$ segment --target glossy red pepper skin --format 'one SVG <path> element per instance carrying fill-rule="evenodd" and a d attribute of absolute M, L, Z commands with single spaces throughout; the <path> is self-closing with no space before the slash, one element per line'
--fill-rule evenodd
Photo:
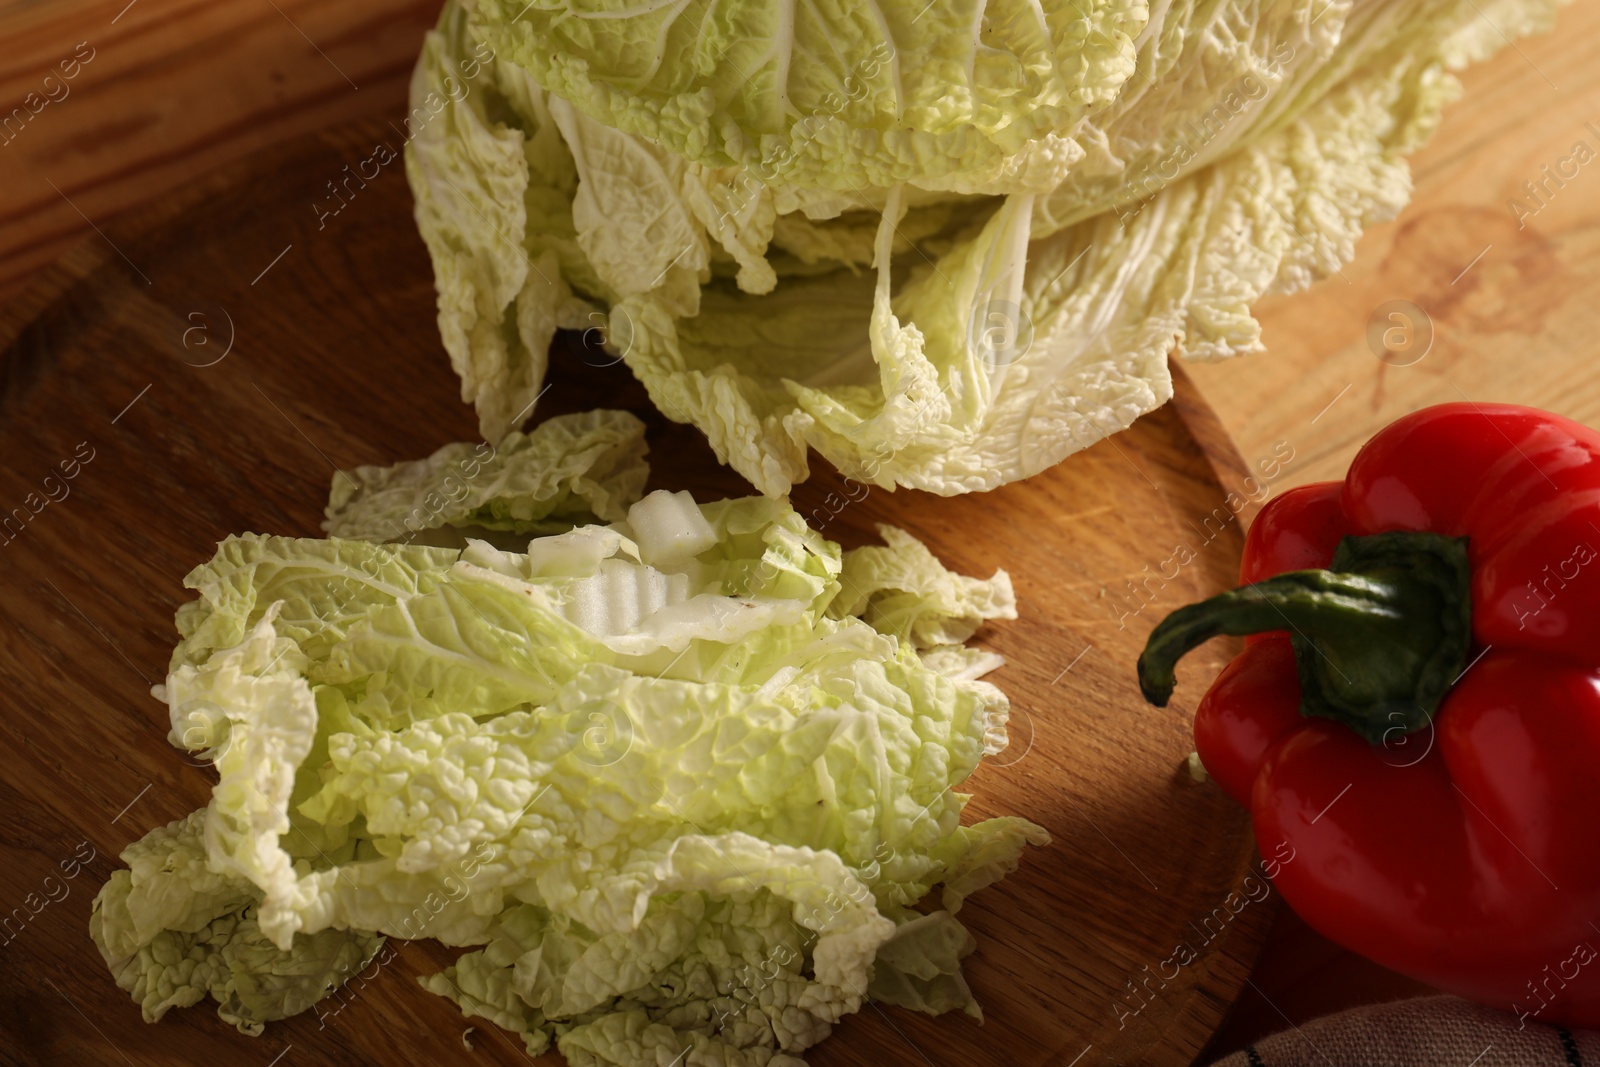
<path fill-rule="evenodd" d="M 1289 571 L 1327 567 L 1341 537 L 1407 529 L 1469 538 L 1474 658 L 1443 701 L 1430 727 L 1373 746 L 1339 723 L 1299 715 L 1300 685 L 1287 633 L 1255 635 L 1196 708 L 1195 733 L 1199 757 L 1224 790 L 1250 809 L 1261 854 L 1292 854 L 1276 880 L 1290 906 L 1323 935 L 1379 963 L 1444 990 L 1541 1022 L 1600 1027 L 1600 434 L 1551 413 L 1504 405 L 1447 404 L 1407 415 L 1378 434 L 1357 454 L 1345 481 L 1295 488 L 1267 504 L 1249 531 L 1240 572 L 1246 584 Z"/>

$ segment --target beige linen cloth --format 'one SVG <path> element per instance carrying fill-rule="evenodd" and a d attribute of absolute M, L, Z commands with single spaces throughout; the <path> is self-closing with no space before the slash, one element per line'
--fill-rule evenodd
<path fill-rule="evenodd" d="M 1358 1008 L 1323 1018 L 1272 1036 L 1240 1052 L 1216 1062 L 1212 1067 L 1544 1067 L 1600 1067 L 1600 1031 L 1573 1031 L 1490 1009 L 1454 997 L 1440 996 Z"/>

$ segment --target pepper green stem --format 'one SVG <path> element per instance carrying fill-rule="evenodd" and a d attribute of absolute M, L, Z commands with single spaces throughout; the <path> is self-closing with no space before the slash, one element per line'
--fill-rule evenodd
<path fill-rule="evenodd" d="M 1395 532 L 1342 540 L 1328 569 L 1290 572 L 1178 609 L 1155 627 L 1138 662 L 1139 687 L 1150 704 L 1165 706 L 1175 686 L 1175 665 L 1183 655 L 1214 636 L 1289 631 L 1301 684 L 1301 714 L 1339 720 L 1373 744 L 1425 726 L 1466 665 L 1471 642 L 1470 571 L 1465 540 L 1431 533 Z"/>

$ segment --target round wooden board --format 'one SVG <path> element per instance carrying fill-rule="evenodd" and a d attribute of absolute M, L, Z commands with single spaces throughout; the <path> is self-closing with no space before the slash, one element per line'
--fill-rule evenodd
<path fill-rule="evenodd" d="M 206 803 L 212 777 L 168 745 L 165 707 L 147 694 L 169 659 L 183 575 L 232 531 L 316 535 L 333 467 L 409 459 L 476 432 L 436 335 L 431 274 L 400 165 L 392 163 L 319 227 L 328 182 L 401 135 L 389 125 L 351 126 L 275 148 L 114 226 L 45 272 L 0 317 L 4 378 L 0 401 L 0 506 L 12 519 L 0 542 L 0 607 L 7 713 L 0 721 L 0 942 L 0 1033 L 13 1035 L 0 1060 L 21 1064 L 243 1065 L 521 1063 L 520 1045 L 480 1019 L 467 1052 L 460 1014 L 414 982 L 454 956 L 434 943 L 413 943 L 320 1021 L 310 1012 L 248 1039 L 217 1020 L 208 1001 L 149 1027 L 111 979 L 86 933 L 90 902 L 129 841 Z M 1210 412 L 1181 375 L 1175 401 L 1115 437 L 1024 483 L 958 499 L 880 490 L 842 506 L 837 477 L 822 464 L 794 498 L 832 538 L 854 546 L 886 520 L 910 529 L 959 571 L 1013 574 L 1022 617 L 979 634 L 1008 664 L 993 677 L 1013 698 L 1012 746 L 972 778 L 969 817 L 1021 813 L 1047 826 L 1055 840 L 962 912 L 980 946 L 966 966 L 987 1021 L 866 1007 L 807 1057 L 817 1067 L 1189 1064 L 1240 990 L 1277 900 L 1236 896 L 1256 862 L 1244 813 L 1184 770 L 1192 703 L 1232 649 L 1218 642 L 1187 660 L 1175 707 L 1148 709 L 1134 686 L 1133 660 L 1162 612 L 1234 583 L 1241 533 L 1225 502 L 1248 473 Z M 713 460 L 699 433 L 656 416 L 630 375 L 567 339 L 558 343 L 539 417 L 601 405 L 629 407 L 650 423 L 654 485 L 723 496 L 751 490 Z M 1127 583 L 1159 571 L 1180 545 L 1196 553 L 1141 611 Z"/>

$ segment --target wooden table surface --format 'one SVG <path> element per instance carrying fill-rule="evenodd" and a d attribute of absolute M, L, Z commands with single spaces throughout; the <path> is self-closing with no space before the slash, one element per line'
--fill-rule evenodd
<path fill-rule="evenodd" d="M 1414 159 L 1415 201 L 1397 221 L 1371 230 L 1360 243 L 1356 261 L 1311 291 L 1261 304 L 1266 354 L 1190 370 L 1248 462 L 1286 441 L 1295 452 L 1282 486 L 1338 477 L 1361 442 L 1390 420 L 1422 405 L 1465 398 L 1533 404 L 1600 426 L 1600 382 L 1589 372 L 1600 315 L 1600 169 L 1582 169 L 1531 216 L 1520 219 L 1509 202 L 1582 141 L 1600 148 L 1600 73 L 1591 43 L 1600 38 L 1600 0 L 1578 0 L 1563 10 L 1556 33 L 1523 41 L 1464 74 L 1465 92 L 1430 145 Z M 157 200 L 190 179 L 292 135 L 361 116 L 401 117 L 410 67 L 439 0 L 131 0 L 15 0 L 0 6 L 0 113 L 8 114 L 33 91 L 57 97 L 24 125 L 0 131 L 0 302 L 16 299 L 34 273 L 123 211 Z M 1285 913 L 1229 1025 L 1212 1046 L 1218 1052 L 1332 1008 L 1412 990 L 1415 986 L 1338 952 Z M 1377 360 L 1366 338 L 1396 302 L 1433 339 L 1425 357 L 1407 367 Z"/>

